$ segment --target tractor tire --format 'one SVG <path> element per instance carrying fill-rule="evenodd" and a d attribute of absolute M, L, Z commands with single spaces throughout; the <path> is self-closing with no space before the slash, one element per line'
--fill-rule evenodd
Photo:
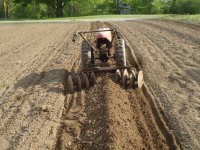
<path fill-rule="evenodd" d="M 118 66 L 126 66 L 126 59 L 125 44 L 124 39 L 119 39 L 116 41 L 115 54 L 115 61 L 116 61 Z"/>
<path fill-rule="evenodd" d="M 88 67 L 90 65 L 91 59 L 91 48 L 89 44 L 85 41 L 83 41 L 81 45 L 81 66 L 84 67 Z"/>

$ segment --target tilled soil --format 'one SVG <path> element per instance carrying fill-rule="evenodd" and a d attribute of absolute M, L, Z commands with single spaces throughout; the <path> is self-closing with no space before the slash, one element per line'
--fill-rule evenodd
<path fill-rule="evenodd" d="M 200 97 L 199 72 L 200 65 L 199 58 L 199 50 L 200 46 L 199 42 L 200 34 L 197 26 L 191 27 L 186 24 L 181 25 L 175 22 L 153 21 L 127 21 L 125 22 L 102 23 L 98 22 L 94 23 L 24 24 L 20 24 L 0 25 L 0 75 L 1 79 L 0 84 L 0 148 L 3 149 L 178 149 L 181 147 L 186 149 L 190 148 L 194 149 L 199 148 L 199 101 Z M 97 74 L 97 84 L 88 90 L 84 90 L 71 94 L 67 93 L 66 80 L 69 73 L 78 69 L 80 61 L 80 52 L 79 54 L 81 40 L 74 44 L 71 41 L 72 34 L 79 30 L 86 30 L 95 29 L 102 26 L 107 26 L 116 28 L 122 32 L 127 44 L 127 50 L 128 64 L 135 66 L 138 62 L 145 74 L 145 79 L 146 83 L 144 89 L 124 89 L 118 84 L 114 82 L 113 75 L 104 73 Z"/>
<path fill-rule="evenodd" d="M 1 37 L 1 74 L 1 80 L 0 84 L 1 88 L 1 98 L 0 103 L 1 107 L 0 112 L 0 134 L 1 136 L 0 141 L 1 149 L 50 149 L 55 146 L 58 136 L 58 129 L 61 125 L 61 119 L 64 108 L 65 96 L 63 93 L 65 83 L 68 72 L 79 57 L 79 46 L 71 43 L 71 35 L 78 30 L 84 30 L 89 28 L 90 24 L 88 23 L 81 24 L 77 23 L 76 24 L 70 23 L 72 24 L 27 24 L 5 25 L 1 25 L 0 29 Z"/>
<path fill-rule="evenodd" d="M 180 22 L 166 21 L 150 20 L 148 21 L 130 21 L 113 23 L 113 25 L 121 31 L 124 36 L 137 57 L 140 65 L 144 72 L 146 84 L 153 94 L 156 99 L 163 109 L 169 123 L 176 135 L 183 149 L 200 149 L 200 113 L 199 109 L 200 103 L 200 75 L 199 77 L 200 69 L 200 26 L 196 25 L 182 24 Z"/>

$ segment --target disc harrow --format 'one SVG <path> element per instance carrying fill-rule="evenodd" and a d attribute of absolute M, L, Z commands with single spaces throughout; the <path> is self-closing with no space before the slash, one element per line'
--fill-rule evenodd
<path fill-rule="evenodd" d="M 131 88 L 135 88 L 137 87 L 142 88 L 143 83 L 144 85 L 143 72 L 141 71 L 138 72 L 135 68 L 130 68 L 132 69 L 125 69 L 123 70 L 117 69 L 115 73 L 115 82 L 119 83 L 125 88 L 129 87 Z"/>
<path fill-rule="evenodd" d="M 96 84 L 96 76 L 94 72 L 89 72 L 87 73 L 83 72 L 81 73 L 71 74 L 68 76 L 67 83 L 67 89 L 69 93 L 73 93 L 75 90 L 80 91 L 83 89 L 89 89 L 89 87 L 95 84 Z"/>
<path fill-rule="evenodd" d="M 122 85 L 123 88 L 137 88 L 137 87 L 141 88 L 144 83 L 143 74 L 143 72 L 141 71 L 137 71 L 136 69 L 132 68 L 130 69 L 118 69 L 115 71 L 114 78 L 115 82 Z M 68 76 L 67 83 L 67 89 L 69 93 L 73 93 L 76 89 L 76 91 L 80 91 L 83 89 L 89 89 L 89 88 L 97 83 L 96 78 L 95 72 L 80 72 L 82 73 L 71 74 Z"/>
<path fill-rule="evenodd" d="M 116 29 L 111 29 L 106 27 L 104 28 L 100 28 L 96 30 L 88 31 L 83 31 L 75 33 L 72 40 L 74 43 L 76 40 L 78 35 L 82 37 L 83 40 L 80 49 L 80 67 L 77 73 L 73 73 L 68 76 L 67 83 L 67 90 L 71 93 L 76 90 L 80 91 L 83 89 L 87 89 L 92 85 L 96 84 L 96 73 L 106 72 L 115 73 L 114 79 L 117 83 L 121 84 L 123 88 L 129 88 L 127 87 L 133 88 L 137 87 L 141 88 L 144 83 L 143 76 L 143 72 L 137 69 L 132 66 L 127 66 L 126 53 L 126 48 L 125 41 L 121 35 Z M 85 34 L 92 34 L 95 39 L 94 41 L 90 41 Z"/>

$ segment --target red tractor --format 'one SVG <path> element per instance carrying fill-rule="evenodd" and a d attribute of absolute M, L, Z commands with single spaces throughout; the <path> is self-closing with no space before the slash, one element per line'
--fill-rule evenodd
<path fill-rule="evenodd" d="M 116 30 L 105 27 L 106 28 L 99 28 L 98 30 L 90 31 L 77 32 L 77 33 L 73 35 L 73 42 L 75 42 L 78 35 L 80 35 L 83 39 L 80 52 L 81 54 L 81 65 L 78 73 L 74 75 L 68 75 L 67 87 L 69 92 L 73 92 L 75 87 L 79 90 L 83 88 L 89 88 L 89 86 L 96 83 L 96 78 L 95 73 L 100 72 L 115 72 L 115 81 L 121 83 L 123 87 L 127 87 L 129 85 L 133 87 L 137 86 L 141 88 L 144 82 L 143 79 L 143 73 L 135 68 L 131 66 L 127 66 L 126 61 L 126 55 L 125 42 L 120 33 Z M 93 33 L 95 39 L 92 43 L 86 38 L 85 34 L 89 34 Z"/>

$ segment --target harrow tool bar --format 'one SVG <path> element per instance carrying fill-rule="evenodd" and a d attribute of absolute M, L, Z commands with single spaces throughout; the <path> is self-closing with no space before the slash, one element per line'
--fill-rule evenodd
<path fill-rule="evenodd" d="M 72 93 L 75 89 L 79 91 L 83 89 L 83 88 L 87 89 L 91 86 L 96 84 L 96 77 L 95 73 L 106 72 L 115 72 L 115 77 L 114 75 L 115 82 L 119 83 L 125 88 L 129 87 L 133 88 L 137 87 L 141 88 L 144 83 L 143 76 L 143 72 L 141 71 L 137 71 L 136 68 L 134 68 L 130 66 L 112 66 L 110 67 L 99 67 L 87 68 L 83 68 L 76 73 L 72 74 L 69 75 L 67 81 L 67 88 L 68 92 Z"/>

